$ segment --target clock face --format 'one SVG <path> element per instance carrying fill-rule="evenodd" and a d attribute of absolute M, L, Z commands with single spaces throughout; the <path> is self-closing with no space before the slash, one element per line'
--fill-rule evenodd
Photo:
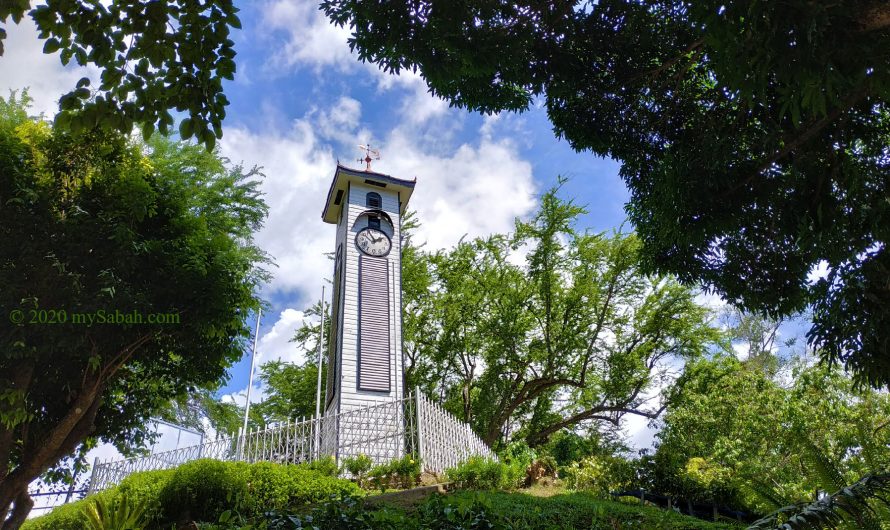
<path fill-rule="evenodd" d="M 391 241 L 387 235 L 380 230 L 372 228 L 365 228 L 358 233 L 355 240 L 358 247 L 362 252 L 368 255 L 378 257 L 384 256 L 389 253 L 391 246 Z"/>

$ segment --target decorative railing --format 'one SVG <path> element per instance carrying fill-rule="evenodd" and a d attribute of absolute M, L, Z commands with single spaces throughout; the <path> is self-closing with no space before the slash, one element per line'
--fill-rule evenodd
<path fill-rule="evenodd" d="M 418 391 L 416 397 L 419 454 L 425 470 L 438 473 L 455 466 L 474 455 L 497 459 L 492 450 L 474 433 L 469 425 L 457 419 L 438 404 L 430 400 Z"/>
<path fill-rule="evenodd" d="M 327 416 L 287 422 L 184 448 L 121 460 L 101 462 L 97 459 L 93 467 L 89 488 L 90 493 L 106 489 L 118 483 L 133 472 L 170 469 L 195 459 L 208 458 L 227 461 L 302 463 L 333 455 L 340 458 L 362 454 L 369 456 L 375 464 L 384 463 L 407 454 L 418 454 L 426 471 L 439 473 L 475 454 L 495 458 L 494 454 L 469 427 L 419 392 L 397 400 Z"/>

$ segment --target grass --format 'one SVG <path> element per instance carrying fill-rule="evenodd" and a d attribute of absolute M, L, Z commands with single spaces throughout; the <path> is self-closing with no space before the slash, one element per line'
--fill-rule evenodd
<path fill-rule="evenodd" d="M 453 494 L 449 497 L 458 502 L 462 500 L 468 502 L 476 495 L 491 506 L 493 512 L 504 519 L 512 528 L 523 529 L 657 529 L 702 530 L 734 529 L 743 528 L 742 524 L 709 522 L 653 507 L 599 499 L 581 492 L 560 492 L 553 488 L 510 493 L 504 492 L 462 492 Z"/>
<path fill-rule="evenodd" d="M 715 523 L 686 516 L 641 503 L 637 500 L 623 502 L 600 499 L 586 493 L 569 491 L 558 485 L 537 485 L 530 488 L 512 492 L 492 491 L 461 491 L 446 495 L 442 500 L 449 505 L 459 507 L 484 505 L 486 511 L 505 524 L 504 528 L 516 530 L 587 529 L 617 530 L 621 529 L 732 530 L 744 528 L 744 525 L 728 522 Z M 368 511 L 375 511 L 384 506 L 391 512 L 401 513 L 413 521 L 423 509 L 427 499 L 415 496 L 391 495 L 367 506 Z"/>

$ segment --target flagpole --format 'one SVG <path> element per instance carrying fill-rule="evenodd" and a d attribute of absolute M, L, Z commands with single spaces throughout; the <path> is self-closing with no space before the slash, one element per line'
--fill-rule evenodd
<path fill-rule="evenodd" d="M 242 431 L 242 436 L 246 436 L 247 431 L 249 414 L 252 385 L 255 368 L 254 364 L 255 360 L 261 316 L 261 309 L 258 307 L 257 314 L 257 320 L 253 346 L 251 355 L 250 372 L 247 389 L 245 412 Z"/>
<path fill-rule="evenodd" d="M 316 418 L 319 418 L 321 413 L 321 399 L 322 377 L 322 354 L 324 335 L 325 312 L 324 309 L 324 298 L 325 288 L 323 284 L 321 299 L 321 324 L 319 334 L 319 339 L 317 351 L 317 366 L 318 370 L 317 385 L 316 414 Z"/>

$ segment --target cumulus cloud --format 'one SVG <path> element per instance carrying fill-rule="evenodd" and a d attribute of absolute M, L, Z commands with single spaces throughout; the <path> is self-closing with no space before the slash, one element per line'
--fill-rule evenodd
<path fill-rule="evenodd" d="M 8 34 L 4 42 L 5 52 L 0 58 L 0 70 L 3 74 L 0 78 L 0 94 L 5 98 L 9 90 L 20 90 L 26 88 L 33 99 L 33 111 L 52 116 L 58 111 L 58 100 L 62 95 L 73 88 L 81 77 L 98 77 L 96 69 L 72 66 L 66 67 L 62 66 L 58 54 L 43 54 L 42 49 L 42 41 L 38 39 L 37 29 L 32 20 L 26 16 L 19 24 L 9 24 L 5 26 Z"/>
<path fill-rule="evenodd" d="M 278 0 L 266 3 L 263 7 L 263 25 L 274 33 L 285 33 L 285 41 L 271 57 L 266 66 L 269 71 L 291 68 L 298 65 L 309 66 L 317 70 L 326 67 L 331 67 L 343 72 L 354 68 L 355 59 L 351 54 L 347 42 L 350 33 L 349 28 L 333 26 L 319 9 L 317 2 Z"/>
<path fill-rule="evenodd" d="M 279 314 L 277 320 L 272 327 L 261 336 L 257 348 L 256 366 L 258 367 L 267 362 L 274 361 L 280 361 L 297 364 L 301 364 L 307 360 L 307 353 L 298 344 L 291 342 L 296 330 L 300 329 L 304 324 L 317 323 L 312 319 L 307 318 L 303 312 L 292 308 L 287 308 Z"/>
<path fill-rule="evenodd" d="M 382 167 L 392 174 L 404 178 L 417 177 L 418 181 L 409 206 L 417 211 L 422 225 L 418 237 L 434 249 L 452 246 L 463 236 L 475 237 L 510 231 L 515 218 L 527 215 L 536 205 L 535 188 L 531 164 L 523 160 L 512 140 L 483 138 L 474 144 L 464 143 L 450 154 L 434 154 L 420 150 L 404 130 L 395 130 L 386 142 L 383 149 L 393 155 Z"/>

